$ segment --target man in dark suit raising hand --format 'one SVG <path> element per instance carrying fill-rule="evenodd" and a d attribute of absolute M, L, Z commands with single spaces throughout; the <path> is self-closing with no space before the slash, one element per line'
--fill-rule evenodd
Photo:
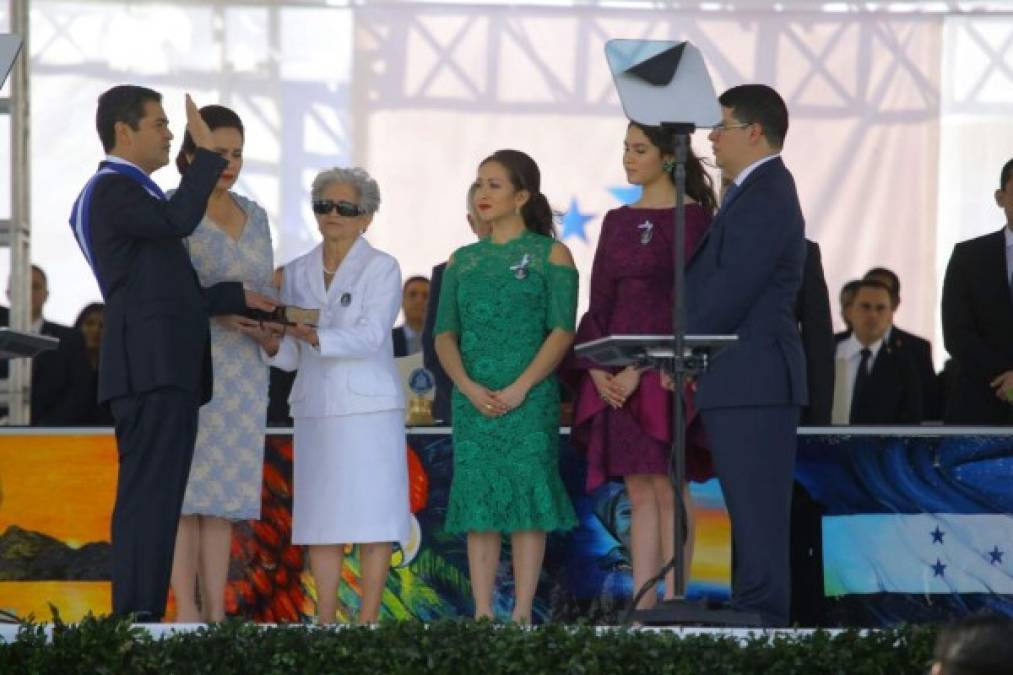
<path fill-rule="evenodd" d="M 107 155 L 74 204 L 71 220 L 73 232 L 96 278 L 106 304 L 99 376 L 99 402 L 109 402 L 115 420 L 119 459 L 117 494 L 112 520 L 112 601 L 115 614 L 134 614 L 139 620 L 158 621 L 164 613 L 177 525 L 194 448 L 199 406 L 211 399 L 212 379 L 208 315 L 242 313 L 248 306 L 271 311 L 275 303 L 232 282 L 202 289 L 183 242 L 202 221 L 210 194 L 227 162 L 212 150 L 212 134 L 188 95 L 186 99 L 187 125 L 197 145 L 196 158 L 171 199 L 166 197 L 149 175 L 168 163 L 172 134 L 157 91 L 123 84 L 100 95 L 96 117 L 97 132 Z"/>

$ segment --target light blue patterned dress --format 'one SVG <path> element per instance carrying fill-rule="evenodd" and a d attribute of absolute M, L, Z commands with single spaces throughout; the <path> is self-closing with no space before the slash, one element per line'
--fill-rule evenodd
<path fill-rule="evenodd" d="M 213 399 L 200 409 L 197 440 L 182 511 L 183 515 L 209 515 L 235 520 L 260 518 L 264 443 L 268 394 L 269 369 L 261 359 L 257 344 L 242 333 L 225 328 L 212 317 L 210 325 L 214 381 Z M 201 283 L 205 287 L 226 281 L 242 281 L 247 288 L 263 293 L 270 292 L 273 270 L 272 242 L 266 213 L 257 203 L 234 193 L 229 193 L 248 217 L 238 243 L 206 217 L 185 243 Z"/>

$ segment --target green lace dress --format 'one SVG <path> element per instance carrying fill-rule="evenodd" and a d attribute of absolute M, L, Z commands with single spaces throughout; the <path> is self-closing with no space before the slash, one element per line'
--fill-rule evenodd
<path fill-rule="evenodd" d="M 574 330 L 577 293 L 577 270 L 548 262 L 554 239 L 527 231 L 511 241 L 499 245 L 487 239 L 457 250 L 444 274 L 434 333 L 456 332 L 464 366 L 470 378 L 493 391 L 511 385 L 532 361 L 552 329 Z M 521 406 L 498 418 L 485 418 L 455 386 L 452 396 L 453 416 L 454 470 L 445 527 L 448 532 L 542 530 L 568 529 L 577 525 L 574 510 L 561 479 L 558 466 L 559 387 L 555 375 L 550 375 L 532 388 Z"/>

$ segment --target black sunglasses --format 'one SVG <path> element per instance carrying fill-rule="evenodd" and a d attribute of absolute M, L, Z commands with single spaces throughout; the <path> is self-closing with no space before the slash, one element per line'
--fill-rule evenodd
<path fill-rule="evenodd" d="M 347 201 L 321 200 L 312 202 L 312 209 L 315 214 L 324 215 L 331 213 L 336 208 L 338 215 L 348 217 L 356 217 L 367 213 L 359 206 Z"/>

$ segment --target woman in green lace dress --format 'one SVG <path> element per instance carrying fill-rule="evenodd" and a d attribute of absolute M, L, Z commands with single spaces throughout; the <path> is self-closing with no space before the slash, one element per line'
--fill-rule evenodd
<path fill-rule="evenodd" d="M 558 463 L 559 388 L 554 372 L 573 341 L 577 291 L 577 273 L 567 247 L 553 239 L 552 211 L 540 189 L 540 172 L 532 158 L 516 150 L 499 150 L 479 165 L 474 201 L 481 219 L 491 224 L 491 236 L 456 251 L 446 267 L 435 329 L 437 355 L 455 386 L 452 397 L 453 415 L 454 469 L 445 528 L 450 532 L 467 532 L 469 568 L 476 618 L 493 617 L 492 601 L 502 533 L 511 534 L 515 584 L 514 621 L 529 623 L 545 548 L 546 531 L 575 527 L 575 512 L 560 477 Z"/>

